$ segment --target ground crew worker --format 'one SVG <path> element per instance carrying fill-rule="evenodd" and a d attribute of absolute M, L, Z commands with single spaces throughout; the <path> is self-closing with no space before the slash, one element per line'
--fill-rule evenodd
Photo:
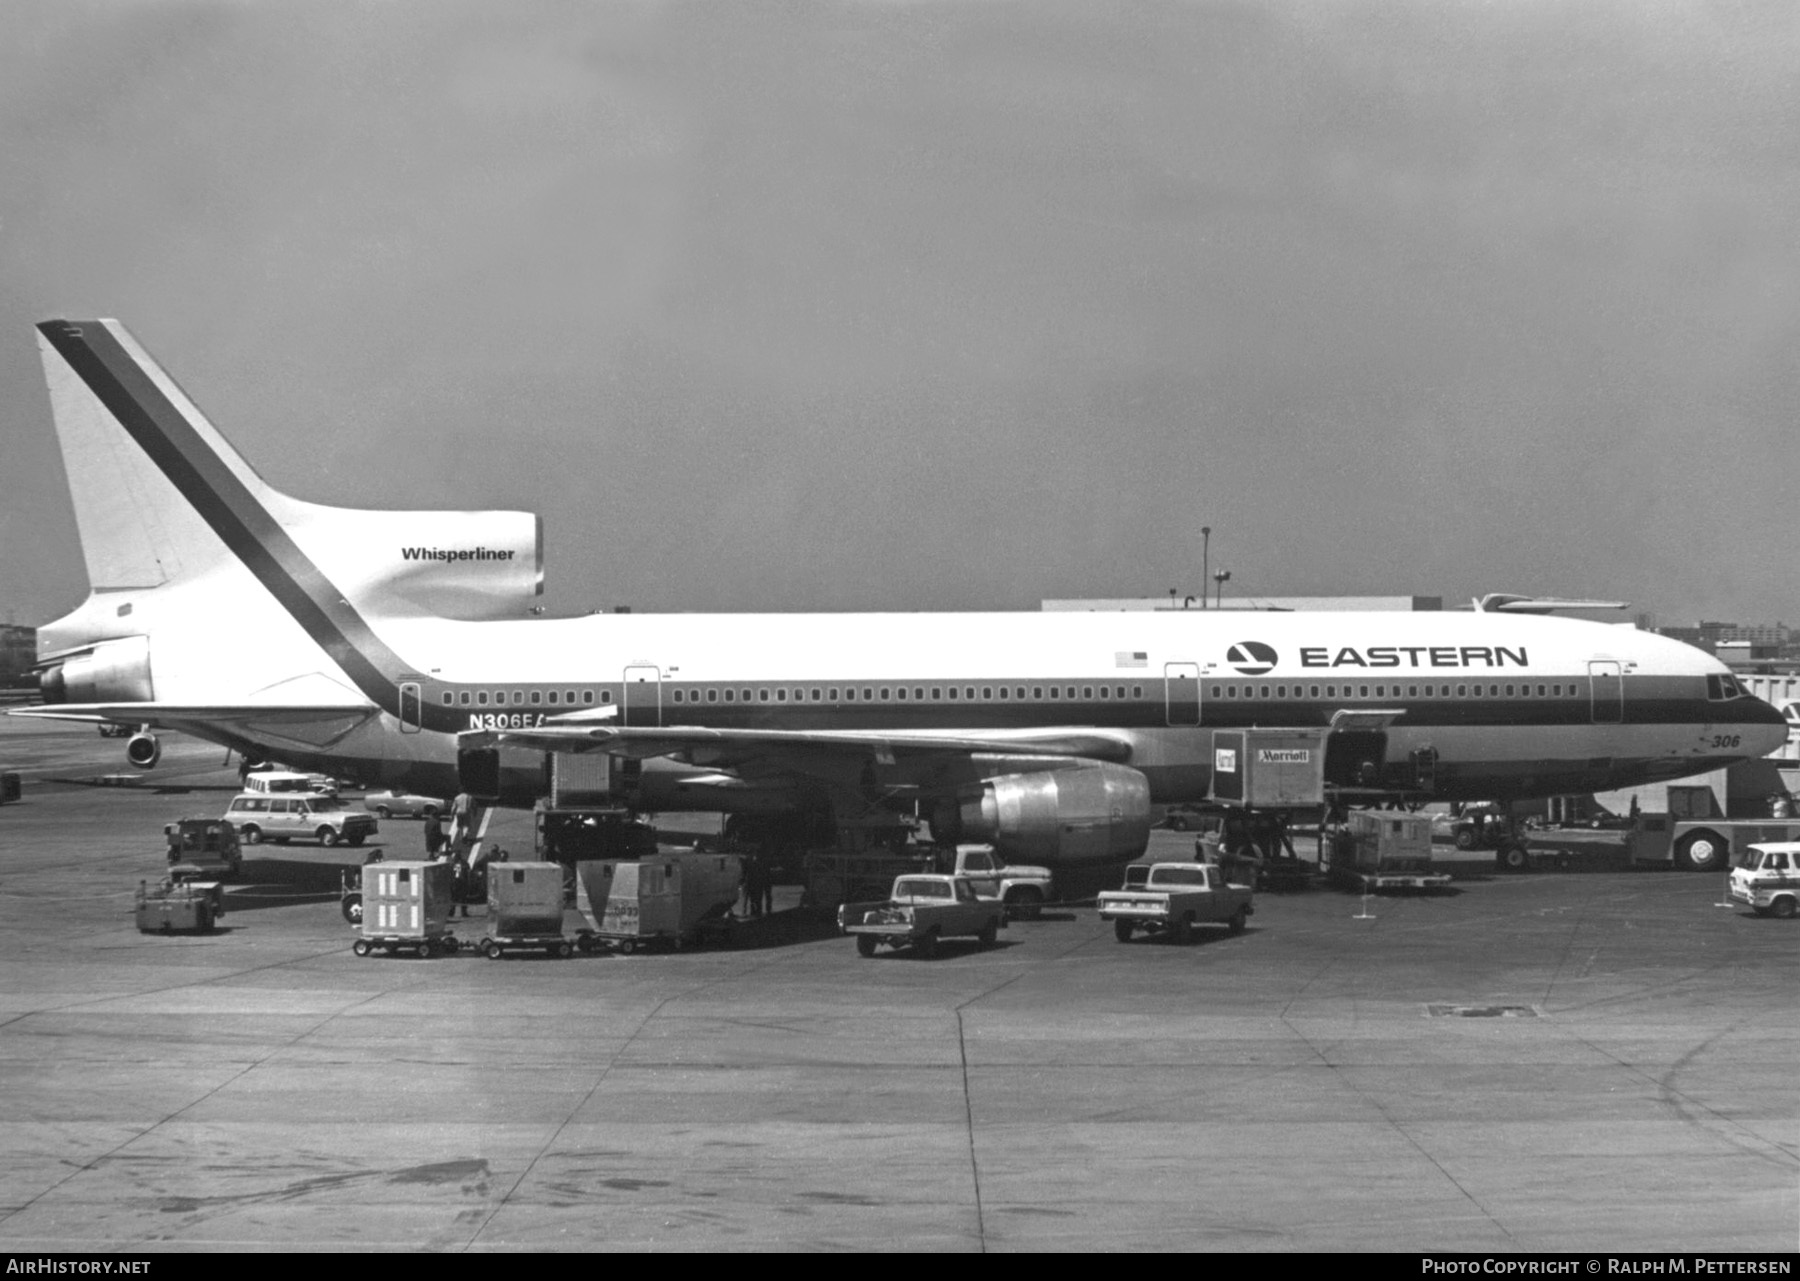
<path fill-rule="evenodd" d="M 424 830 L 424 843 L 428 858 L 436 859 L 446 843 L 446 839 L 441 821 L 436 813 L 426 815 Z"/>

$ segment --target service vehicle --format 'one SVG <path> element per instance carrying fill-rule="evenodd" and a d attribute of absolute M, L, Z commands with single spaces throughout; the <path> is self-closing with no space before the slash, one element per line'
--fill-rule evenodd
<path fill-rule="evenodd" d="M 328 775 L 264 769 L 251 771 L 243 777 L 243 791 L 270 794 L 314 794 L 335 797 L 339 794 L 339 783 Z"/>
<path fill-rule="evenodd" d="M 1047 867 L 1010 863 L 989 845 L 958 845 L 943 872 L 967 878 L 979 898 L 1000 900 L 1012 918 L 1037 919 L 1045 903 L 1053 898 L 1054 884 L 1051 871 Z"/>
<path fill-rule="evenodd" d="M 1511 813 L 1503 806 L 1489 801 L 1462 806 L 1460 813 L 1440 815 L 1430 819 L 1433 841 L 1442 837 L 1458 851 L 1494 850 L 1496 866 L 1509 871 L 1525 871 L 1531 864 L 1530 846 L 1523 819 Z"/>
<path fill-rule="evenodd" d="M 242 859 L 239 837 L 232 823 L 220 818 L 186 817 L 164 826 L 170 875 L 179 880 L 192 880 L 204 876 L 231 878 L 239 872 Z"/>
<path fill-rule="evenodd" d="M 153 888 L 145 881 L 140 881 L 135 898 L 135 918 L 138 931 L 146 933 L 211 932 L 218 917 L 225 914 L 222 885 L 217 882 L 183 881 L 170 877 Z"/>
<path fill-rule="evenodd" d="M 1756 915 L 1790 919 L 1800 913 L 1800 840 L 1751 845 L 1732 870 L 1729 879 L 1729 898 L 1750 907 Z"/>
<path fill-rule="evenodd" d="M 1628 839 L 1633 864 L 1672 864 L 1679 869 L 1697 871 L 1727 871 L 1755 845 L 1800 841 L 1800 820 L 1790 816 L 1776 819 L 1769 811 L 1775 806 L 1764 797 L 1756 807 L 1761 813 L 1747 812 L 1752 805 L 1726 793 L 1730 783 L 1711 778 L 1704 782 L 1666 785 L 1664 809 L 1642 811 Z"/>
<path fill-rule="evenodd" d="M 1124 889 L 1099 893 L 1096 903 L 1101 919 L 1113 922 L 1116 939 L 1127 943 L 1136 931 L 1168 934 L 1175 943 L 1188 943 L 1196 926 L 1203 924 L 1223 924 L 1231 934 L 1241 933 L 1254 909 L 1254 888 L 1229 882 L 1220 866 L 1194 862 L 1172 862 L 1128 867 Z"/>
<path fill-rule="evenodd" d="M 335 798 L 312 794 L 274 794 L 247 792 L 234 797 L 223 817 L 234 825 L 242 843 L 254 845 L 266 840 L 284 844 L 294 839 L 315 840 L 327 847 L 345 844 L 358 847 L 379 830 L 376 818 L 367 812 L 346 810 Z"/>
<path fill-rule="evenodd" d="M 419 795 L 401 790 L 384 790 L 366 794 L 362 802 L 363 808 L 383 820 L 394 817 L 411 818 L 426 818 L 450 813 L 451 805 L 441 798 Z"/>
<path fill-rule="evenodd" d="M 855 936 L 859 955 L 871 958 L 882 944 L 894 948 L 911 946 L 919 956 L 933 956 L 942 938 L 975 936 L 983 947 L 992 946 L 1005 922 L 1004 904 L 995 899 L 981 899 L 967 877 L 941 874 L 910 874 L 897 877 L 886 902 L 843 905 L 838 912 L 838 924 L 845 933 Z"/>

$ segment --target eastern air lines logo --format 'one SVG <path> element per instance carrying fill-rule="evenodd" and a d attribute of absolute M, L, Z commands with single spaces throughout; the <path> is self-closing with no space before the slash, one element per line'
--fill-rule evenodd
<path fill-rule="evenodd" d="M 1278 662 L 1277 652 L 1271 647 L 1261 642 L 1246 641 L 1234 644 L 1227 651 L 1227 660 L 1239 673 L 1249 676 L 1260 676 L 1272 670 Z"/>

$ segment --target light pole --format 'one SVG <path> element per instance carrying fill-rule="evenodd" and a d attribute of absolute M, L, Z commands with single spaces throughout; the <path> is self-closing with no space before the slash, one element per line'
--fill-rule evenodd
<path fill-rule="evenodd" d="M 1210 526 L 1203 526 L 1201 531 L 1203 536 L 1203 566 L 1201 604 L 1204 611 L 1206 607 L 1204 584 L 1208 579 L 1209 563 Z"/>
<path fill-rule="evenodd" d="M 1232 575 L 1229 570 L 1222 570 L 1211 575 L 1216 585 L 1214 609 L 1222 608 L 1222 589 L 1224 582 L 1229 581 Z"/>

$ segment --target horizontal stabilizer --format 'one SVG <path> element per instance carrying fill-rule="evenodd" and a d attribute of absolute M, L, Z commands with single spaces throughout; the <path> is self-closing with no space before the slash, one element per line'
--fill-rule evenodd
<path fill-rule="evenodd" d="M 1629 608 L 1630 602 L 1622 601 L 1523 596 L 1514 594 L 1491 593 L 1473 600 L 1472 605 L 1475 612 L 1545 615 L 1565 610 L 1623 610 Z"/>
<path fill-rule="evenodd" d="M 277 740 L 299 747 L 323 748 L 335 744 L 378 712 L 371 704 L 339 705 L 278 705 L 264 704 L 220 705 L 147 702 L 124 702 L 100 704 L 65 704 L 14 709 L 7 714 L 30 719 L 67 721 L 90 724 L 119 724 L 186 733 L 210 741 L 236 745 L 249 735 L 264 741 Z"/>

